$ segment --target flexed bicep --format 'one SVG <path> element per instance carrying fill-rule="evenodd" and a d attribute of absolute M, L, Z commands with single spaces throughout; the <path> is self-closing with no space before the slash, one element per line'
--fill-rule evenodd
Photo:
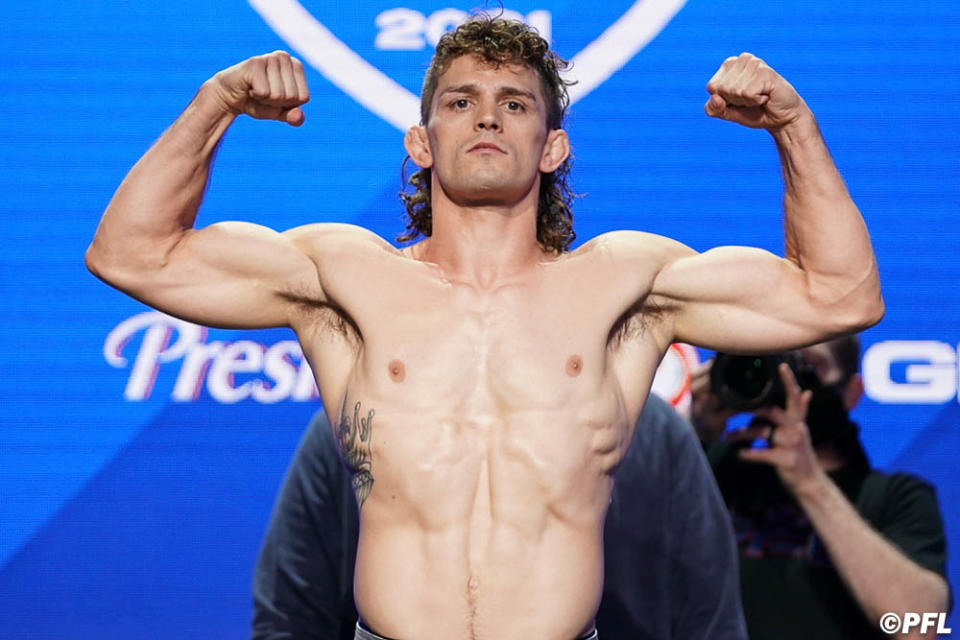
<path fill-rule="evenodd" d="M 242 222 L 223 222 L 200 229 L 189 229 L 150 269 L 140 265 L 127 271 L 117 270 L 109 274 L 110 283 L 146 304 L 177 317 L 204 325 L 227 328 L 264 328 L 290 325 L 291 310 L 301 300 L 322 300 L 323 294 L 315 264 L 307 253 L 297 232 L 280 233 L 259 225 Z"/>
<path fill-rule="evenodd" d="M 241 223 L 220 223 L 195 231 L 194 223 L 207 186 L 214 153 L 225 131 L 240 113 L 256 118 L 281 120 L 298 127 L 305 118 L 301 107 L 309 98 L 301 62 L 281 51 L 253 57 L 220 72 L 204 83 L 180 116 L 129 171 L 106 208 L 85 257 L 88 268 L 101 279 L 152 306 L 182 318 L 214 326 L 246 328 L 289 325 L 291 305 L 286 294 L 301 292 L 308 297 L 320 296 L 318 277 L 309 255 L 290 237 L 257 225 Z"/>
<path fill-rule="evenodd" d="M 711 95 L 705 106 L 708 115 L 768 131 L 776 144 L 784 180 L 784 216 L 786 260 L 762 251 L 728 247 L 678 261 L 665 268 L 662 287 L 682 301 L 678 332 L 732 350 L 777 350 L 813 343 L 839 334 L 857 332 L 879 322 L 884 311 L 877 265 L 865 222 L 834 163 L 810 108 L 793 86 L 758 57 L 745 53 L 725 60 L 706 86 Z"/>
<path fill-rule="evenodd" d="M 811 344 L 846 330 L 846 323 L 837 319 L 835 308 L 840 301 L 822 299 L 811 295 L 810 275 L 793 262 L 760 249 L 745 247 L 720 247 L 700 254 L 690 251 L 666 263 L 654 282 L 653 293 L 670 301 L 675 310 L 674 331 L 676 340 L 716 350 L 747 352 L 779 351 Z"/>

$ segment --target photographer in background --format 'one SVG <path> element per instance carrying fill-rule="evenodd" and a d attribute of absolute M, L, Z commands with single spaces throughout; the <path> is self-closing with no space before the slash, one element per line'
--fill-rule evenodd
<path fill-rule="evenodd" d="M 859 340 L 852 335 L 786 354 L 786 362 L 776 365 L 766 358 L 732 358 L 721 354 L 697 373 L 693 386 L 693 422 L 704 444 L 732 519 L 740 553 L 742 600 L 751 640 L 887 638 L 877 625 L 886 612 L 943 612 L 949 608 L 949 591 L 945 576 L 946 546 L 941 518 L 933 486 L 907 473 L 887 474 L 871 469 L 848 411 L 857 405 L 863 390 L 859 367 Z M 772 396 L 760 401 L 748 426 L 725 434 L 728 419 L 751 404 L 731 391 L 748 385 L 761 386 L 765 366 L 768 382 L 780 381 L 780 406 Z M 922 635 L 915 628 L 912 637 L 936 637 L 933 629 Z M 767 441 L 765 449 L 750 446 L 758 439 Z"/>

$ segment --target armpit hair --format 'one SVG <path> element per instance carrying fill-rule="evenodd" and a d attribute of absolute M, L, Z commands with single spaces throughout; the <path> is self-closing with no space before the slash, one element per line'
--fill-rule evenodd
<path fill-rule="evenodd" d="M 667 300 L 653 295 L 647 295 L 625 310 L 613 325 L 608 336 L 607 343 L 608 350 L 617 350 L 623 343 L 640 338 L 652 324 L 662 320 L 665 313 L 669 311 L 672 306 Z"/>
<path fill-rule="evenodd" d="M 342 339 L 354 347 L 359 347 L 361 340 L 361 333 L 356 323 L 342 308 L 330 301 L 321 301 L 294 291 L 281 292 L 282 298 L 296 306 L 303 316 L 308 319 L 307 324 L 312 326 L 315 334 L 319 334 L 319 337 L 334 337 Z"/>

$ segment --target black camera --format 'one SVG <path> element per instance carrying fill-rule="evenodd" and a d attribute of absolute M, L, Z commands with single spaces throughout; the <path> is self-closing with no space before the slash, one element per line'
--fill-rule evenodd
<path fill-rule="evenodd" d="M 786 394 L 778 369 L 780 363 L 787 363 L 801 388 L 815 390 L 822 386 L 814 368 L 806 363 L 794 352 L 770 355 L 736 355 L 718 352 L 710 370 L 710 385 L 713 392 L 725 407 L 738 411 L 750 411 L 764 406 L 777 405 L 784 407 L 786 402 Z"/>

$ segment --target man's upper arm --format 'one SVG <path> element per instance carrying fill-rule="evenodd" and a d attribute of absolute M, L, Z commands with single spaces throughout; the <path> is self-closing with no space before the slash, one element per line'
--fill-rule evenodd
<path fill-rule="evenodd" d="M 837 329 L 826 326 L 827 317 L 815 309 L 815 305 L 808 295 L 803 272 L 793 263 L 762 250 L 744 247 L 720 247 L 701 254 L 678 255 L 666 263 L 654 283 L 653 294 L 667 299 L 676 310 L 675 325 L 675 340 L 721 350 L 781 350 L 814 342 Z"/>
<path fill-rule="evenodd" d="M 701 253 L 671 239 L 651 234 L 621 232 L 611 235 L 618 261 L 628 270 L 639 271 L 653 269 L 652 279 L 645 290 L 636 293 L 648 296 L 649 306 L 662 310 L 672 333 L 667 339 L 723 351 L 778 351 L 807 345 L 844 332 L 854 331 L 873 322 L 862 316 L 862 306 L 845 304 L 844 293 L 822 285 L 795 263 L 760 249 L 748 247 L 720 247 Z"/>
<path fill-rule="evenodd" d="M 941 512 L 934 487 L 920 478 L 908 473 L 895 473 L 885 478 L 885 482 L 871 482 L 879 472 L 873 472 L 865 484 L 857 503 L 858 509 L 871 526 L 915 564 L 939 576 L 946 601 L 947 610 L 952 609 L 953 595 L 946 577 L 946 539 Z"/>
<path fill-rule="evenodd" d="M 341 237 L 358 236 L 362 230 L 347 225 L 313 224 L 280 233 L 263 226 L 242 222 L 222 222 L 200 229 L 187 230 L 165 255 L 161 263 L 120 268 L 102 276 L 110 283 L 152 307 L 184 319 L 204 325 L 228 328 L 259 328 L 289 325 L 294 307 L 304 301 L 324 302 L 325 296 L 316 258 L 328 246 L 335 245 Z"/>
<path fill-rule="evenodd" d="M 933 486 L 915 476 L 904 473 L 896 473 L 891 476 L 879 510 L 881 515 L 865 514 L 876 529 L 918 565 L 946 577 L 946 538 L 939 506 Z"/>

